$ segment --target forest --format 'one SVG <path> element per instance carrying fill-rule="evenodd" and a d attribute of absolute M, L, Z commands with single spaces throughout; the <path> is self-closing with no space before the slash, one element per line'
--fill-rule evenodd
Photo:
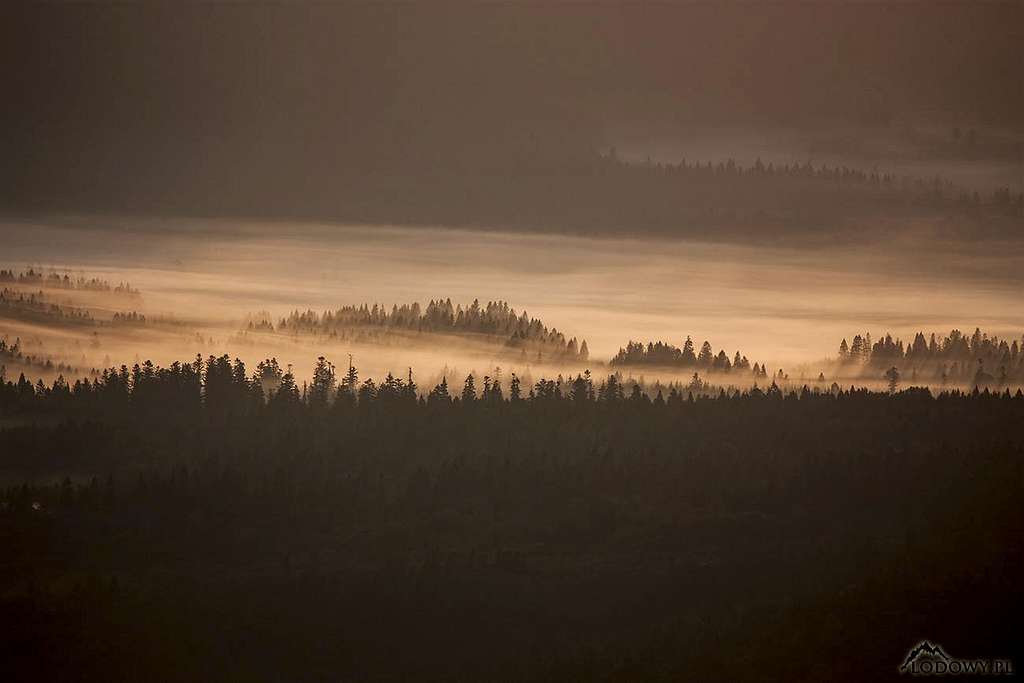
<path fill-rule="evenodd" d="M 0 269 L 0 319 L 5 318 L 44 325 L 65 326 L 97 326 L 109 323 L 145 323 L 145 316 L 135 311 L 115 311 L 112 316 L 82 303 L 70 303 L 64 294 L 73 293 L 111 295 L 110 301 L 135 305 L 141 304 L 141 293 L 127 282 L 120 282 L 115 285 L 102 278 L 79 275 L 73 278 L 67 271 L 61 272 L 55 269 L 38 269 L 30 267 L 24 271 Z"/>
<path fill-rule="evenodd" d="M 741 389 L 774 381 L 786 389 L 799 389 L 806 382 L 821 390 L 832 383 L 878 388 L 890 380 L 935 388 L 1012 388 L 1024 385 L 1024 338 L 1005 337 L 976 328 L 970 336 L 955 328 L 946 334 L 917 331 L 906 344 L 898 334 L 862 332 L 843 339 L 835 355 L 788 364 L 793 377 L 776 362 L 770 373 L 766 361 L 751 362 L 741 351 L 716 350 L 707 339 L 698 346 L 689 334 L 680 346 L 664 341 L 630 341 L 609 357 L 593 357 L 585 339 L 578 339 L 501 300 L 454 305 L 451 298 L 430 299 L 428 303 L 346 305 L 321 312 L 296 309 L 278 319 L 265 311 L 245 316 L 243 320 L 190 318 L 146 308 L 141 292 L 124 281 L 114 285 L 102 278 L 27 267 L 24 271 L 0 270 L 0 278 L 9 283 L 0 290 L 0 364 L 11 377 L 20 372 L 48 382 L 62 375 L 68 383 L 83 377 L 97 378 L 114 355 L 138 354 L 138 345 L 160 340 L 175 354 L 185 349 L 244 355 L 252 361 L 304 345 L 328 344 L 332 354 L 415 347 L 454 360 L 460 355 L 450 353 L 455 343 L 473 364 L 510 367 L 529 376 L 536 372 L 577 373 L 586 368 L 605 368 L 643 384 L 652 397 L 660 390 L 703 393 L 720 388 Z M 429 368 L 431 379 L 450 366 Z M 299 371 L 297 382 L 311 379 Z M 138 331 L 152 336 L 135 337 Z"/>
<path fill-rule="evenodd" d="M 348 169 L 339 177 L 310 178 L 305 191 L 316 195 L 300 202 L 288 194 L 270 193 L 260 198 L 261 216 L 390 225 L 463 227 L 605 237 L 626 236 L 703 239 L 755 244 L 784 238 L 795 241 L 833 237 L 856 239 L 885 237 L 895 224 L 910 221 L 931 221 L 951 235 L 1011 239 L 1019 236 L 1024 219 L 1024 194 L 1002 185 L 983 192 L 959 185 L 946 178 L 861 169 L 850 165 L 756 162 L 744 165 L 734 160 L 670 162 L 619 158 L 614 148 L 590 148 L 586 152 L 535 167 L 539 159 L 503 164 L 495 162 L 484 172 L 466 168 L 384 170 L 372 162 L 364 169 Z M 214 216 L 246 215 L 246 208 L 226 194 L 197 198 L 197 207 Z M 84 208 L 93 208 L 89 196 L 75 200 Z M 48 204 L 44 199 L 31 209 L 44 211 Z M 156 198 L 141 198 L 142 209 Z"/>
<path fill-rule="evenodd" d="M 116 285 L 112 285 L 109 281 L 96 277 L 86 278 L 83 274 L 73 278 L 68 272 L 61 273 L 52 269 L 46 270 L 29 267 L 26 271 L 16 273 L 13 269 L 0 269 L 0 284 L 6 283 L 37 286 L 45 288 L 72 290 L 84 290 L 111 293 L 136 297 L 140 295 L 139 291 L 126 282 L 120 282 Z"/>
<path fill-rule="evenodd" d="M 20 337 L 10 341 L 5 337 L 0 338 L 0 378 L 6 377 L 8 366 L 12 369 L 23 368 L 31 373 L 35 371 L 45 375 L 57 374 L 62 377 L 66 375 L 72 377 L 82 371 L 63 360 L 56 360 L 46 354 L 26 353 L 22 348 L 22 343 Z"/>
<path fill-rule="evenodd" d="M 839 364 L 847 368 L 862 368 L 865 375 L 889 368 L 895 368 L 913 381 L 922 381 L 942 385 L 949 383 L 977 386 L 1001 386 L 1024 380 L 1024 337 L 1008 341 L 976 329 L 969 337 L 956 328 L 943 337 L 932 333 L 927 338 L 923 332 L 916 333 L 912 342 L 905 345 L 901 339 L 894 340 L 890 333 L 873 343 L 870 333 L 856 334 L 849 345 L 845 338 L 840 343 L 837 356 Z"/>
<path fill-rule="evenodd" d="M 762 163 L 759 159 L 747 167 L 733 160 L 661 162 L 621 159 L 612 149 L 596 150 L 545 168 L 498 167 L 485 174 L 450 168 L 427 173 L 351 172 L 328 199 L 302 205 L 268 205 L 266 215 L 301 215 L 380 224 L 437 225 L 603 236 L 635 236 L 725 240 L 758 243 L 767 237 L 799 239 L 832 237 L 855 238 L 883 236 L 894 222 L 925 219 L 937 222 L 953 233 L 1008 238 L 1019 236 L 1024 215 L 1024 194 L 1002 186 L 985 193 L 960 187 L 943 178 L 893 174 L 841 166 Z M 231 212 L 232 207 L 212 207 L 214 213 Z"/>
<path fill-rule="evenodd" d="M 612 375 L 598 382 L 583 374 L 561 386 L 545 378 L 526 388 L 513 375 L 505 386 L 489 377 L 419 392 L 413 378 L 362 379 L 354 366 L 339 374 L 321 357 L 304 387 L 274 358 L 249 373 L 242 362 L 212 357 L 160 367 L 148 362 L 106 371 L 96 381 L 0 383 L 0 449 L 4 454 L 0 522 L 6 558 L 0 566 L 0 608 L 8 625 L 0 652 L 8 671 L 45 680 L 389 680 L 514 679 L 523 680 L 860 680 L 887 678 L 920 632 L 958 652 L 1015 652 L 1013 624 L 1023 604 L 1019 577 L 1024 567 L 1024 436 L 1010 426 L 1024 419 L 1022 392 L 895 390 L 759 390 L 651 396 Z"/>
<path fill-rule="evenodd" d="M 0 315 L 8 318 L 12 317 L 35 322 L 52 322 L 56 324 L 70 324 L 93 325 L 97 323 L 88 311 L 83 309 L 56 304 L 48 301 L 43 291 L 25 293 L 19 290 L 12 290 L 5 287 L 0 292 Z"/>
<path fill-rule="evenodd" d="M 590 357 L 586 340 L 568 339 L 555 328 L 548 329 L 539 319 L 529 317 L 525 309 L 520 315 L 504 301 L 490 301 L 482 306 L 477 298 L 469 306 L 455 305 L 448 299 L 431 300 L 424 309 L 418 303 L 394 305 L 389 313 L 383 305 L 375 304 L 350 305 L 320 314 L 311 310 L 293 312 L 279 321 L 276 328 L 264 315 L 248 323 L 247 330 L 255 332 L 275 332 L 294 335 L 303 334 L 324 336 L 332 340 L 383 343 L 394 340 L 395 332 L 462 335 L 499 345 L 519 357 L 540 361 L 549 360 L 586 362 Z M 398 341 L 408 341 L 399 336 Z"/>
<path fill-rule="evenodd" d="M 806 238 L 825 233 L 846 237 L 863 236 L 864 231 L 884 231 L 889 221 L 930 218 L 957 230 L 969 225 L 974 233 L 1007 237 L 1019 235 L 1024 213 L 1024 194 L 1001 187 L 984 194 L 963 189 L 939 177 L 925 178 L 825 165 L 754 163 L 746 167 L 732 160 L 699 162 L 683 160 L 676 163 L 623 160 L 611 149 L 561 167 L 520 174 L 514 172 L 487 174 L 435 173 L 427 177 L 365 174 L 349 179 L 345 189 L 354 193 L 344 207 L 324 207 L 330 215 L 340 211 L 346 220 L 408 224 L 437 223 L 460 226 L 487 225 L 507 229 L 552 230 L 591 235 L 636 235 L 700 238 L 713 234 L 717 239 L 757 241 L 767 234 Z"/>
<path fill-rule="evenodd" d="M 761 376 L 764 372 L 763 367 L 755 363 L 753 368 L 746 356 L 741 356 L 738 350 L 731 361 L 724 349 L 715 354 L 710 343 L 706 340 L 702 345 L 700 351 L 695 353 L 693 340 L 688 336 L 681 349 L 671 344 L 660 341 L 644 343 L 631 341 L 610 360 L 610 366 L 642 366 L 691 368 L 717 372 L 742 371 L 750 371 L 756 376 Z"/>

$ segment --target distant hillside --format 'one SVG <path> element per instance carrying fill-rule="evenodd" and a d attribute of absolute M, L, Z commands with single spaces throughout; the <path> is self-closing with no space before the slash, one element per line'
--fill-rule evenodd
<path fill-rule="evenodd" d="M 904 379 L 944 383 L 966 383 L 983 386 L 996 386 L 1024 381 L 1024 338 L 1008 340 L 987 334 L 977 328 L 970 337 L 955 329 L 945 336 L 918 332 L 909 344 L 888 334 L 873 343 L 871 334 L 855 335 L 850 344 L 844 338 L 839 346 L 838 359 L 840 364 L 861 374 L 879 376 L 890 367 L 896 367 Z"/>
<path fill-rule="evenodd" d="M 752 367 L 749 360 L 737 350 L 731 360 L 724 350 L 719 350 L 716 354 L 708 341 L 704 341 L 700 350 L 696 351 L 692 339 L 688 336 L 682 348 L 661 341 L 644 343 L 631 341 L 614 356 L 609 364 L 620 367 L 642 367 L 675 368 L 707 372 L 738 372 L 753 373 L 755 377 L 768 376 L 763 364 L 754 363 Z"/>
<path fill-rule="evenodd" d="M 595 153 L 559 165 L 527 170 L 497 161 L 485 170 L 367 171 L 325 175 L 307 179 L 304 190 L 314 196 L 271 188 L 256 198 L 234 197 L 229 193 L 198 197 L 186 206 L 164 199 L 142 195 L 123 199 L 118 210 L 192 215 L 286 217 L 375 224 L 448 226 L 580 234 L 590 236 L 636 235 L 757 241 L 767 239 L 864 234 L 865 230 L 887 230 L 893 221 L 922 217 L 974 235 L 1019 236 L 1024 219 L 1024 196 L 999 187 L 984 193 L 966 192 L 941 178 L 902 177 L 872 170 L 795 164 L 779 166 L 757 162 L 747 167 L 732 162 L 626 163 L 610 151 Z M 30 211 L 60 208 L 49 200 L 25 194 L 15 202 Z M 68 202 L 81 210 L 110 210 L 91 192 Z"/>
<path fill-rule="evenodd" d="M 388 343 L 407 338 L 410 333 L 417 335 L 443 334 L 460 336 L 498 346 L 521 357 L 540 362 L 559 360 L 585 361 L 590 357 L 586 341 L 569 338 L 554 328 L 549 328 L 538 319 L 529 317 L 525 310 L 519 314 L 504 301 L 491 301 L 482 306 L 478 300 L 467 306 L 455 305 L 450 299 L 432 301 L 423 309 L 419 303 L 393 305 L 390 311 L 378 304 L 351 305 L 323 313 L 294 311 L 275 325 L 265 316 L 258 316 L 248 324 L 247 331 L 300 335 L 315 335 L 337 340 L 361 343 Z"/>
<path fill-rule="evenodd" d="M 86 278 L 83 274 L 72 278 L 67 272 L 60 272 L 56 270 L 49 270 L 45 272 L 30 267 L 27 271 L 17 273 L 13 270 L 0 269 L 0 284 L 10 284 L 29 285 L 49 289 L 78 290 L 101 292 L 108 292 L 121 295 L 136 297 L 140 295 L 139 290 L 133 288 L 130 283 L 123 282 L 113 285 L 107 280 L 95 277 Z"/>

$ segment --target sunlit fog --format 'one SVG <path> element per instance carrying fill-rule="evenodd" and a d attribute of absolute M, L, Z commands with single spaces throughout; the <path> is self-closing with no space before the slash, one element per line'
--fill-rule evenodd
<path fill-rule="evenodd" d="M 918 238 L 927 226 L 909 225 L 877 244 L 790 246 L 718 244 L 688 240 L 600 239 L 480 231 L 225 220 L 50 218 L 5 221 L 4 266 L 12 270 L 100 278 L 114 284 L 127 283 L 139 293 L 130 297 L 108 292 L 41 289 L 55 303 L 88 310 L 103 323 L 119 312 L 145 314 L 146 324 L 87 327 L 21 318 L 5 309 L 0 329 L 8 339 L 21 338 L 24 348 L 82 371 L 150 359 L 160 364 L 201 355 L 230 355 L 251 363 L 274 356 L 305 377 L 317 356 L 325 354 L 340 367 L 351 353 L 371 374 L 414 372 L 432 378 L 444 373 L 491 372 L 497 367 L 520 372 L 601 370 L 627 342 L 657 340 L 681 346 L 689 335 L 698 346 L 706 340 L 732 358 L 736 352 L 796 379 L 858 375 L 831 365 L 841 341 L 866 332 L 878 338 L 888 333 L 909 343 L 917 332 L 946 334 L 955 329 L 1018 339 L 1024 320 L 1018 297 L 1023 283 L 1021 245 Z M 472 339 L 432 334 L 414 335 L 397 344 L 370 344 L 245 331 L 254 316 L 276 323 L 294 311 L 320 313 L 363 303 L 385 307 L 447 299 L 463 306 L 497 300 L 589 345 L 589 361 L 523 359 Z M 8 289 L 30 293 L 41 288 L 12 282 Z M 653 377 L 670 369 L 625 370 Z M 736 377 L 730 383 L 747 384 L 749 379 Z"/>

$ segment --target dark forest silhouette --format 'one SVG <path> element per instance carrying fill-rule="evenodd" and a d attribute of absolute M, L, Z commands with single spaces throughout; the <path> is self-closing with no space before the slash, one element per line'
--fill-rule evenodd
<path fill-rule="evenodd" d="M 0 603 L 8 629 L 0 650 L 9 671 L 76 680 L 350 678 L 652 679 L 763 680 L 878 678 L 893 670 L 908 639 L 925 630 L 955 652 L 1010 652 L 1020 608 L 1024 521 L 1019 502 L 1024 445 L 1020 431 L 1005 428 L 1024 420 L 1024 394 L 981 392 L 779 390 L 651 397 L 611 376 L 596 384 L 583 374 L 562 386 L 543 378 L 530 387 L 473 377 L 451 388 L 445 380 L 421 397 L 412 375 L 364 381 L 353 366 L 339 374 L 325 357 L 316 362 L 312 382 L 300 387 L 290 369 L 269 358 L 250 374 L 241 362 L 214 356 L 161 368 L 148 363 L 106 371 L 96 382 L 5 382 L 0 389 L 0 443 L 4 459 L 0 522 L 6 558 L 0 569 Z"/>

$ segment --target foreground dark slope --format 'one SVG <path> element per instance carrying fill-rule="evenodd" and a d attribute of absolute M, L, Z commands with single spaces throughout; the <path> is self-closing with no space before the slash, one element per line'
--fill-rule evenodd
<path fill-rule="evenodd" d="M 120 379 L 109 375 L 94 389 L 39 391 L 8 384 L 3 397 L 0 470 L 13 485 L 4 492 L 0 526 L 5 551 L 2 566 L 3 659 L 14 672 L 45 680 L 544 680 L 859 680 L 892 678 L 908 649 L 924 636 L 958 656 L 1012 656 L 1021 623 L 1023 436 L 1024 396 L 903 393 L 762 394 L 662 403 L 581 382 L 563 399 L 542 384 L 516 401 L 495 392 L 451 401 L 438 389 L 424 402 L 395 380 L 328 398 L 316 388 L 303 400 L 287 381 L 265 405 L 254 382 L 223 364 Z"/>

